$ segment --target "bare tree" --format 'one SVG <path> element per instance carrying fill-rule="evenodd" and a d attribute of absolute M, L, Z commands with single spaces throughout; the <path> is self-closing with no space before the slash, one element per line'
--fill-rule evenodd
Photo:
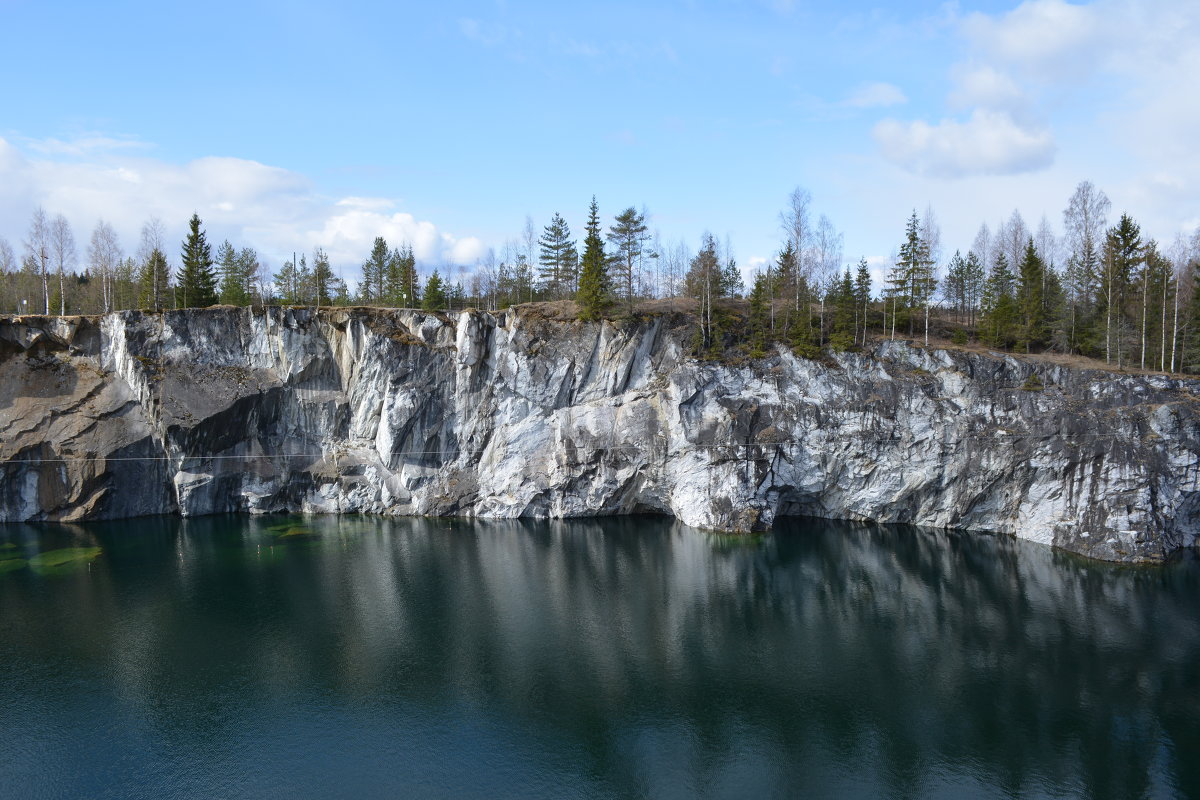
<path fill-rule="evenodd" d="M 16 256 L 9 242 L 4 238 L 0 236 L 0 298 L 8 293 L 8 286 L 16 270 Z M 19 304 L 16 300 L 16 293 L 14 289 L 13 296 L 15 309 L 19 312 Z"/>
<path fill-rule="evenodd" d="M 143 287 L 148 293 L 152 309 L 162 309 L 168 282 L 169 267 L 166 263 L 165 238 L 165 227 L 158 217 L 150 217 L 143 225 L 141 231 L 141 241 L 139 249 L 139 259 L 151 285 Z M 161 258 L 162 264 L 155 263 Z"/>
<path fill-rule="evenodd" d="M 121 248 L 115 231 L 109 223 L 100 220 L 93 231 L 88 251 L 88 257 L 91 268 L 100 279 L 103 310 L 106 314 L 113 308 L 113 274 L 122 257 Z"/>
<path fill-rule="evenodd" d="M 538 235 L 531 216 L 527 214 L 521 236 L 522 252 L 529 272 L 528 289 L 528 299 L 532 302 L 533 298 L 535 279 L 533 274 L 537 259 Z M 447 272 L 447 280 L 450 272 Z"/>
<path fill-rule="evenodd" d="M 927 347 L 929 343 L 929 320 L 931 306 L 938 286 L 937 271 L 942 253 L 941 230 L 934 211 L 931 205 L 927 205 L 922 221 L 920 234 L 923 255 L 926 263 L 922 273 L 922 278 L 926 283 L 921 293 L 925 301 L 924 320 L 924 342 Z"/>
<path fill-rule="evenodd" d="M 1075 327 L 1078 307 L 1089 301 L 1101 267 L 1101 249 L 1111 203 L 1103 191 L 1097 190 L 1090 181 L 1081 181 L 1063 211 L 1064 231 L 1064 247 L 1067 257 L 1064 280 L 1071 312 L 1070 342 L 1075 342 Z"/>
<path fill-rule="evenodd" d="M 50 224 L 43 208 L 39 206 L 34 212 L 27 237 L 24 244 L 28 258 L 37 265 L 40 275 L 43 293 L 44 307 L 44 314 L 49 315 L 50 299 L 48 276 L 48 265 L 50 258 Z"/>
<path fill-rule="evenodd" d="M 813 238 L 813 252 L 812 261 L 814 277 L 819 296 L 820 308 L 819 343 L 823 347 L 825 300 L 831 284 L 836 277 L 843 253 L 843 235 L 835 227 L 832 222 L 824 213 L 820 215 Z"/>
<path fill-rule="evenodd" d="M 72 231 L 68 222 L 62 214 L 57 214 L 50 224 L 50 251 L 53 262 L 58 275 L 60 295 L 60 315 L 66 315 L 66 285 L 65 274 L 68 269 L 73 269 L 76 262 L 76 247 Z"/>
<path fill-rule="evenodd" d="M 811 265 L 810 253 L 813 235 L 810 212 L 811 194 L 797 185 L 789 196 L 787 207 L 780 214 L 780 224 L 787 240 L 791 243 L 796 255 L 797 263 L 792 290 L 796 309 L 798 312 L 802 293 L 800 289 L 801 281 L 810 277 Z"/>

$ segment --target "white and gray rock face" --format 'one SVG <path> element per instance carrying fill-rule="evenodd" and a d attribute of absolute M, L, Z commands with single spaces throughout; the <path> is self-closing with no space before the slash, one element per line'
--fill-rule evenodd
<path fill-rule="evenodd" d="M 840 354 L 827 361 L 802 360 L 786 352 L 738 365 L 699 361 L 687 356 L 688 318 L 661 316 L 624 324 L 551 321 L 530 312 L 431 314 L 408 310 L 210 309 L 153 314 L 133 312 L 78 318 L 0 317 L 0 521 L 101 519 L 160 513 L 304 512 L 553 517 L 666 512 L 693 526 L 739 531 L 765 529 L 781 513 L 1005 532 L 1106 560 L 1156 560 L 1196 543 L 1200 517 L 1200 382 L 1079 370 L 1013 358 L 881 343 L 872 354 Z M 1045 389 L 1023 389 L 1035 372 Z"/>

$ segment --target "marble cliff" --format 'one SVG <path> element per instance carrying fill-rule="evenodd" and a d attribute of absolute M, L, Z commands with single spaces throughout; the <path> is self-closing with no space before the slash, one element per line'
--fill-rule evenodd
<path fill-rule="evenodd" d="M 84 520 L 166 513 L 281 512 L 557 517 L 664 512 L 696 527 L 736 531 L 765 530 L 779 514 L 798 514 L 1003 532 L 1106 560 L 1155 561 L 1197 543 L 1200 515 L 1200 381 L 1091 371 L 1012 357 L 880 343 L 867 353 L 839 353 L 814 362 L 781 349 L 764 359 L 725 363 L 691 358 L 689 317 L 667 314 L 614 324 L 549 319 L 534 309 L 436 314 L 408 310 L 212 308 L 161 313 L 121 312 L 99 317 L 0 317 L 0 521 Z"/>

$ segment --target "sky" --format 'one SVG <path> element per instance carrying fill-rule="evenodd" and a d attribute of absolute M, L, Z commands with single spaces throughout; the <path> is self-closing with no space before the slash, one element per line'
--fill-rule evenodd
<path fill-rule="evenodd" d="M 922 3 L 772 1 L 551 3 L 483 2 L 396 3 L 216 2 L 201 4 L 0 0 L 0 233 L 19 255 L 34 208 L 67 216 L 82 254 L 97 219 L 110 221 L 131 254 L 147 217 L 161 218 L 170 241 L 182 240 L 190 214 L 199 213 L 212 241 L 254 247 L 273 269 L 294 252 L 323 247 L 342 276 L 353 282 L 375 236 L 411 243 L 423 267 L 470 263 L 519 235 L 528 215 L 539 231 L 559 211 L 579 236 L 593 195 L 606 222 L 627 206 L 648 209 L 650 229 L 695 247 L 705 231 L 728 241 L 745 270 L 775 255 L 782 239 L 778 215 L 797 185 L 843 234 L 845 262 L 868 258 L 878 277 L 900 242 L 910 213 L 935 211 L 945 253 L 968 248 L 981 222 L 994 226 L 1017 209 L 1033 229 L 1044 214 L 1056 230 L 1074 186 L 1087 179 L 1163 243 L 1200 227 L 1200 6 L 1193 0 L 1130 0 Z"/>

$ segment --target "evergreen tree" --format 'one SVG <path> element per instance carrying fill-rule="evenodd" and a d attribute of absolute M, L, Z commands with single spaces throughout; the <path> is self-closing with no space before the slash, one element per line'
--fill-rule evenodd
<path fill-rule="evenodd" d="M 615 224 L 609 228 L 608 239 L 614 248 L 611 261 L 611 267 L 615 279 L 612 283 L 619 287 L 626 304 L 627 312 L 632 316 L 633 309 L 635 276 L 645 246 L 647 230 L 644 217 L 634 207 L 629 207 L 615 218 Z"/>
<path fill-rule="evenodd" d="M 398 249 L 394 249 L 387 255 L 384 266 L 381 300 L 384 304 L 395 307 L 414 308 L 419 306 L 420 289 L 414 254 L 410 245 L 406 242 Z"/>
<path fill-rule="evenodd" d="M 960 251 L 956 251 L 947 264 L 946 276 L 943 284 L 945 296 L 960 321 L 966 321 L 966 280 L 967 264 Z"/>
<path fill-rule="evenodd" d="M 1106 237 L 1097 303 L 1099 315 L 1105 320 L 1105 356 L 1108 363 L 1116 362 L 1118 367 L 1125 363 L 1129 348 L 1123 335 L 1130 327 L 1133 276 L 1144 257 L 1140 228 L 1127 214 L 1123 214 L 1116 225 L 1109 230 Z"/>
<path fill-rule="evenodd" d="M 538 261 L 539 265 L 539 277 L 545 292 L 553 299 L 563 299 L 575 291 L 579 259 L 575 244 L 570 237 L 570 228 L 564 219 L 556 212 L 549 225 L 545 226 L 543 234 L 538 241 L 540 249 Z"/>
<path fill-rule="evenodd" d="M 318 247 L 315 251 L 311 278 L 312 284 L 312 294 L 315 303 L 318 307 L 331 305 L 337 289 L 338 278 L 334 275 L 327 255 L 323 249 Z"/>
<path fill-rule="evenodd" d="M 367 259 L 363 262 L 361 270 L 361 279 L 359 285 L 359 301 L 365 305 L 382 304 L 384 296 L 384 281 L 388 265 L 389 253 L 387 243 L 383 237 L 375 237 L 371 251 Z"/>
<path fill-rule="evenodd" d="M 255 296 L 259 293 L 255 286 L 256 281 L 262 268 L 256 251 L 250 247 L 243 247 L 239 252 L 237 257 L 238 267 L 238 273 L 242 281 L 242 292 L 247 306 L 254 301 Z M 258 301 L 263 302 L 261 296 Z"/>
<path fill-rule="evenodd" d="M 744 284 L 741 272 L 737 265 L 736 260 L 730 257 L 721 271 L 720 296 L 729 297 L 740 297 L 744 290 Z"/>
<path fill-rule="evenodd" d="M 855 318 L 856 302 L 854 284 L 850 270 L 848 266 L 840 280 L 834 280 L 831 285 L 829 300 L 834 309 L 833 327 L 829 340 L 830 346 L 836 350 L 847 350 L 855 344 Z"/>
<path fill-rule="evenodd" d="M 1032 347 L 1043 345 L 1047 334 L 1044 295 L 1046 268 L 1034 244 L 1033 239 L 1029 237 L 1019 270 L 1019 278 L 1015 300 L 1016 309 L 1020 322 L 1017 340 L 1019 345 L 1028 353 Z"/>
<path fill-rule="evenodd" d="M 597 203 L 594 196 L 590 208 L 581 263 L 578 289 L 576 295 L 580 318 L 589 321 L 599 319 L 607 305 L 606 257 L 604 251 L 604 243 L 601 237 Z"/>
<path fill-rule="evenodd" d="M 216 284 L 216 276 L 213 269 L 214 265 L 210 246 L 207 242 L 205 233 L 201 228 L 201 220 L 195 212 L 189 222 L 189 232 L 182 246 L 182 266 L 180 274 L 178 290 L 183 307 L 206 307 L 217 303 Z"/>
<path fill-rule="evenodd" d="M 964 265 L 963 278 L 968 325 L 974 330 L 977 322 L 977 316 L 983 292 L 984 283 L 986 279 L 984 265 L 978 255 L 973 250 L 968 252 Z"/>
<path fill-rule="evenodd" d="M 165 256 L 159 248 L 153 248 L 148 255 L 142 265 L 138 279 L 139 291 L 137 303 L 141 308 L 149 310 L 161 310 L 169 306 L 170 290 L 170 269 Z"/>
<path fill-rule="evenodd" d="M 434 269 L 425 286 L 422 308 L 428 311 L 435 311 L 444 310 L 447 305 L 447 298 L 443 283 L 438 271 Z"/>
<path fill-rule="evenodd" d="M 796 252 L 790 239 L 777 257 L 776 279 L 774 289 L 776 298 L 794 300 L 793 292 L 797 281 L 798 261 Z"/>
<path fill-rule="evenodd" d="M 721 294 L 722 271 L 717 252 L 716 240 L 706 232 L 702 238 L 701 248 L 691 262 L 685 281 L 686 293 L 699 301 L 700 325 L 697 342 L 697 353 L 706 352 L 712 355 L 718 354 L 722 346 L 718 320 L 714 323 L 713 300 Z"/>
<path fill-rule="evenodd" d="M 245 306 L 250 304 L 249 277 L 246 273 L 246 262 L 226 239 L 218 248 L 217 255 L 217 264 L 220 277 L 220 302 L 227 305 Z"/>
<path fill-rule="evenodd" d="M 1000 347 L 1008 347 L 1014 339 L 1018 322 L 1018 313 L 1013 294 L 1014 276 L 1008 264 L 1007 257 L 1003 250 L 997 250 L 996 259 L 985 283 L 982 300 L 983 319 L 981 328 L 982 338 L 990 345 Z"/>
<path fill-rule="evenodd" d="M 760 271 L 756 276 L 749 296 L 750 312 L 749 324 L 750 328 L 751 356 L 757 358 L 763 357 L 771 334 L 769 314 L 772 301 L 768 274 Z"/>
<path fill-rule="evenodd" d="M 854 290 L 857 312 L 861 312 L 861 344 L 865 346 L 869 321 L 867 316 L 871 299 L 871 278 L 866 258 L 862 257 L 858 265 L 855 279 Z"/>
<path fill-rule="evenodd" d="M 302 305 L 306 304 L 311 294 L 311 273 L 307 266 L 305 255 L 301 255 L 298 262 L 290 260 L 285 262 L 273 278 L 276 296 L 281 304 L 288 305 Z"/>
<path fill-rule="evenodd" d="M 922 237 L 920 221 L 914 209 L 906 228 L 905 240 L 900 247 L 895 273 L 896 299 L 901 301 L 903 309 L 908 312 L 909 336 L 914 335 L 915 317 L 910 311 L 928 304 L 936 288 L 929 245 Z"/>

